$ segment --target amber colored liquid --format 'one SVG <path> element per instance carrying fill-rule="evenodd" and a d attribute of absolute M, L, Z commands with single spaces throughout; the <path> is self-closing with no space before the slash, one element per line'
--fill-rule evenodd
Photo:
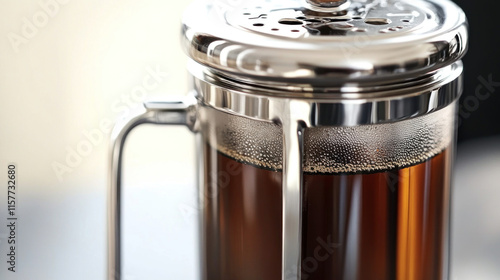
<path fill-rule="evenodd" d="M 447 270 L 450 160 L 449 150 L 440 154 L 427 161 L 407 168 L 367 174 L 304 174 L 303 212 L 302 280 L 436 280 L 444 278 Z M 282 174 L 278 171 L 269 170 L 236 161 L 207 146 L 206 151 L 204 227 L 203 231 L 204 249 L 204 280 L 281 280 L 282 234 Z"/>

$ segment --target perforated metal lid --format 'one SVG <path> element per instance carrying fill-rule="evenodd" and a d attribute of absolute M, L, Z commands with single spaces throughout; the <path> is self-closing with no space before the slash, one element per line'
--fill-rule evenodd
<path fill-rule="evenodd" d="M 313 79 L 343 82 L 350 80 L 394 79 L 423 74 L 447 66 L 460 59 L 467 49 L 467 25 L 465 15 L 459 7 L 447 0 L 404 0 L 400 1 L 392 0 L 333 0 L 329 1 L 319 0 L 263 0 L 259 1 L 231 1 L 234 5 L 221 1 L 197 1 L 186 12 L 183 24 L 183 32 L 186 52 L 193 60 L 214 70 L 230 75 L 249 77 L 258 80 L 282 80 L 309 81 Z"/>

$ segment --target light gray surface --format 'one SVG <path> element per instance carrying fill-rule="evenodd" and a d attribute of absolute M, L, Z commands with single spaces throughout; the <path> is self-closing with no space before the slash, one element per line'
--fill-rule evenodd
<path fill-rule="evenodd" d="M 500 201 L 500 137 L 462 144 L 459 148 L 457 159 L 453 196 L 453 231 L 452 246 L 453 258 L 452 262 L 453 280 L 466 280 L 470 279 L 491 280 L 500 279 L 500 213 L 499 209 Z"/>

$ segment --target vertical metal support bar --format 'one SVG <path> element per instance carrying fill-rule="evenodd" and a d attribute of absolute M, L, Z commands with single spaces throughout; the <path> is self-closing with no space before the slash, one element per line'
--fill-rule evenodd
<path fill-rule="evenodd" d="M 302 233 L 302 202 L 303 168 L 304 132 L 306 125 L 307 117 L 309 116 L 310 108 L 308 104 L 297 101 L 285 101 L 284 116 L 281 120 L 284 134 L 283 141 L 283 180 L 282 193 L 283 197 L 282 224 L 282 280 L 300 280 L 301 276 L 301 255 Z"/>
<path fill-rule="evenodd" d="M 204 247 L 206 236 L 204 233 L 205 226 L 205 216 L 204 216 L 206 205 L 206 200 L 204 188 L 205 186 L 205 166 L 206 150 L 205 145 L 204 135 L 199 132 L 196 136 L 196 147 L 198 152 L 196 155 L 198 192 L 199 220 L 198 227 L 199 225 L 199 240 L 198 238 L 199 257 L 198 259 L 199 263 L 198 267 L 200 276 L 199 279 L 204 280 L 206 279 L 207 271 L 206 263 L 204 259 L 206 255 L 206 251 Z"/>

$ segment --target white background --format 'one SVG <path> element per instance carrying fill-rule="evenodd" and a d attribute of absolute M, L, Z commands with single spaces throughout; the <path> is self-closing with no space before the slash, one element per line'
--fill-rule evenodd
<path fill-rule="evenodd" d="M 50 7 L 50 16 L 40 4 L 54 1 L 0 0 L 0 181 L 0 279 L 38 280 L 105 279 L 106 173 L 108 131 L 100 127 L 102 122 L 112 121 L 147 98 L 184 94 L 187 89 L 186 60 L 179 43 L 181 15 L 189 1 L 141 0 L 104 1 L 100 0 L 73 0 Z M 188 209 L 195 209 L 194 142 L 192 135 L 185 128 L 146 127 L 138 128 L 130 137 L 125 151 L 125 219 L 124 223 L 125 279 L 195 279 L 198 274 L 197 266 L 196 219 Z M 477 279 L 500 279 L 500 221 L 498 203 L 500 195 L 498 175 L 500 168 L 500 139 L 491 139 L 462 146 L 460 150 L 454 204 L 454 280 Z M 5 180 L 6 166 L 10 161 L 18 164 L 18 190 L 17 273 L 8 272 L 5 258 L 7 246 Z M 66 166 L 65 173 L 58 175 L 53 166 Z M 154 84 L 140 94 L 145 79 Z M 80 148 L 87 152 L 77 157 L 72 153 Z M 160 72 L 155 81 L 150 71 Z"/>
<path fill-rule="evenodd" d="M 102 121 L 113 121 L 141 102 L 144 97 L 139 88 L 147 78 L 149 85 L 157 84 L 146 91 L 148 97 L 185 94 L 187 87 L 186 60 L 179 43 L 181 15 L 189 1 L 135 0 L 110 1 L 92 0 L 76 0 L 50 7 L 53 14 L 44 23 L 44 15 L 49 15 L 40 4 L 52 1 L 18 0 L 14 1 L 0 0 L 0 166 L 2 182 L 0 187 L 0 279 L 38 280 L 82 279 L 105 279 L 106 167 L 109 132 L 100 139 L 96 136 L 91 146 L 91 152 L 81 157 L 81 163 L 75 160 L 72 168 L 66 162 L 66 157 L 88 140 L 84 133 L 96 132 Z M 196 273 L 194 217 L 185 218 L 179 208 L 183 205 L 194 205 L 194 140 L 186 128 L 142 127 L 132 134 L 127 144 L 125 172 L 126 189 L 125 198 L 125 279 L 193 279 Z M 5 174 L 7 162 L 17 162 L 19 171 L 18 190 L 18 271 L 14 274 L 7 272 L 6 255 L 6 219 Z M 72 169 L 59 180 L 53 169 L 54 161 Z M 12 33 L 25 38 L 16 48 L 11 44 Z M 160 80 L 149 79 L 150 71 L 160 72 Z M 25 19 L 33 24 L 37 30 L 26 28 Z"/>

